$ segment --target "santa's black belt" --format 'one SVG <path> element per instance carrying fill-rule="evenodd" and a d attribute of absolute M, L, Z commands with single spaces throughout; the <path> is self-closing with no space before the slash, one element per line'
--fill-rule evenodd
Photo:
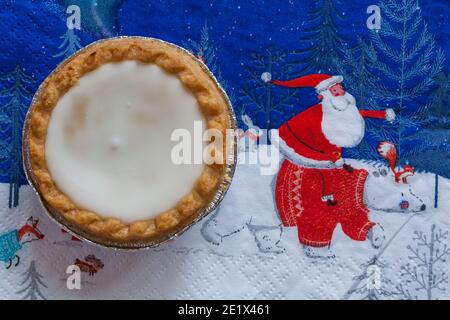
<path fill-rule="evenodd" d="M 308 148 L 316 152 L 323 154 L 325 154 L 325 152 L 321 150 L 319 150 L 309 145 L 297 136 L 290 126 L 288 121 L 287 123 L 286 121 L 286 126 L 291 134 L 293 135 L 296 140 Z"/>

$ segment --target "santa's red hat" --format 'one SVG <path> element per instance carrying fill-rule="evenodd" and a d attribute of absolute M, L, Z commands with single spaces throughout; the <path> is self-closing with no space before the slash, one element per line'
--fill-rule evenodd
<path fill-rule="evenodd" d="M 284 81 L 276 80 L 270 82 L 276 85 L 286 87 L 295 88 L 308 87 L 315 88 L 317 92 L 323 91 L 329 88 L 335 84 L 343 82 L 343 77 L 339 75 L 337 76 L 333 76 L 326 74 L 311 74 L 309 75 L 303 76 L 293 79 Z"/>

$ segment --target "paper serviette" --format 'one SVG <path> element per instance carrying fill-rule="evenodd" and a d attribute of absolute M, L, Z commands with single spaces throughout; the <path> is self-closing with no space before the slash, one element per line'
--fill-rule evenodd
<path fill-rule="evenodd" d="M 70 1 L 49 0 L 40 2 L 3 1 L 0 12 L 2 41 L 0 60 L 0 299 L 328 299 L 450 299 L 450 246 L 449 81 L 448 2 L 444 1 L 415 0 L 342 3 L 336 0 L 268 2 L 258 0 L 243 2 L 216 1 L 199 5 L 198 1 L 167 1 L 142 3 L 136 0 L 98 1 Z M 239 163 L 230 189 L 220 207 L 179 237 L 154 249 L 139 251 L 117 251 L 104 249 L 81 241 L 56 225 L 46 216 L 33 190 L 28 186 L 22 169 L 21 136 L 24 115 L 39 84 L 57 64 L 81 47 L 101 38 L 121 35 L 139 35 L 159 38 L 183 46 L 209 67 L 229 95 L 241 129 L 239 144 Z M 328 105 L 338 109 L 351 106 L 355 112 L 348 117 L 327 118 L 326 101 L 335 101 Z M 263 162 L 268 151 L 277 152 L 279 147 L 284 155 L 274 163 Z M 75 285 L 74 269 L 81 270 L 80 288 Z M 264 129 L 271 130 L 272 144 L 263 140 Z M 328 163 L 329 169 L 317 168 L 317 163 Z"/>
<path fill-rule="evenodd" d="M 211 214 L 178 238 L 155 249 L 133 252 L 107 250 L 79 241 L 59 228 L 44 215 L 36 196 L 29 186 L 20 188 L 20 206 L 8 209 L 8 184 L 1 185 L 1 230 L 17 230 L 32 216 L 39 219 L 39 230 L 45 235 L 44 239 L 26 244 L 17 252 L 21 260 L 19 266 L 6 269 L 7 263 L 1 263 L 1 298 L 94 298 L 117 299 L 121 298 L 222 299 L 404 299 L 416 298 L 425 299 L 447 298 L 449 292 L 447 259 L 450 254 L 449 241 L 450 218 L 447 213 L 450 208 L 448 199 L 442 199 L 438 208 L 416 213 L 397 213 L 372 210 L 370 218 L 384 227 L 386 239 L 385 245 L 378 249 L 373 248 L 368 241 L 360 242 L 349 239 L 339 227 L 334 231 L 331 249 L 335 257 L 312 258 L 306 255 L 298 239 L 296 227 L 282 227 L 274 208 L 272 185 L 273 175 L 260 176 L 260 165 L 239 164 L 230 190 L 219 209 Z M 65 273 L 71 264 L 90 266 L 81 273 L 81 290 L 67 288 L 71 273 Z M 423 174 L 414 179 L 411 187 L 420 190 L 433 190 L 434 175 Z M 442 194 L 450 192 L 450 181 L 444 180 L 440 185 Z M 433 197 L 426 196 L 421 199 L 432 208 Z M 10 249 L 2 239 L 1 256 Z M 99 260 L 101 267 L 89 262 L 89 256 Z M 360 167 L 375 171 L 380 170 L 361 163 Z"/>

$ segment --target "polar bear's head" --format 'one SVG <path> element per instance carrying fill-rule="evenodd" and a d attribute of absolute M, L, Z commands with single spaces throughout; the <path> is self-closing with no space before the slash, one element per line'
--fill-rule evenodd
<path fill-rule="evenodd" d="M 415 193 L 411 184 L 401 183 L 396 182 L 393 174 L 386 168 L 382 168 L 380 169 L 375 169 L 369 173 L 365 184 L 364 193 L 364 200 L 366 205 L 371 209 L 389 212 L 415 212 L 426 211 L 426 206 L 423 200 Z"/>

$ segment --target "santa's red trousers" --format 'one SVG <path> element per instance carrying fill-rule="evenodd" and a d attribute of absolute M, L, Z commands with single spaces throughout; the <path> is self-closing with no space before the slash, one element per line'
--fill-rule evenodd
<path fill-rule="evenodd" d="M 301 243 L 308 246 L 321 247 L 330 245 L 333 233 L 338 223 L 340 223 L 343 231 L 352 239 L 359 241 L 366 240 L 367 233 L 376 224 L 368 219 L 369 212 L 364 204 L 363 199 L 364 184 L 368 174 L 365 169 L 356 169 L 351 173 L 341 168 L 325 169 L 306 168 L 294 164 L 288 160 L 284 160 L 278 175 L 275 194 L 277 208 L 281 219 L 284 226 L 288 227 L 297 225 L 298 231 L 298 236 Z M 334 199 L 338 202 L 334 207 L 321 200 L 324 192 L 334 194 Z"/>

